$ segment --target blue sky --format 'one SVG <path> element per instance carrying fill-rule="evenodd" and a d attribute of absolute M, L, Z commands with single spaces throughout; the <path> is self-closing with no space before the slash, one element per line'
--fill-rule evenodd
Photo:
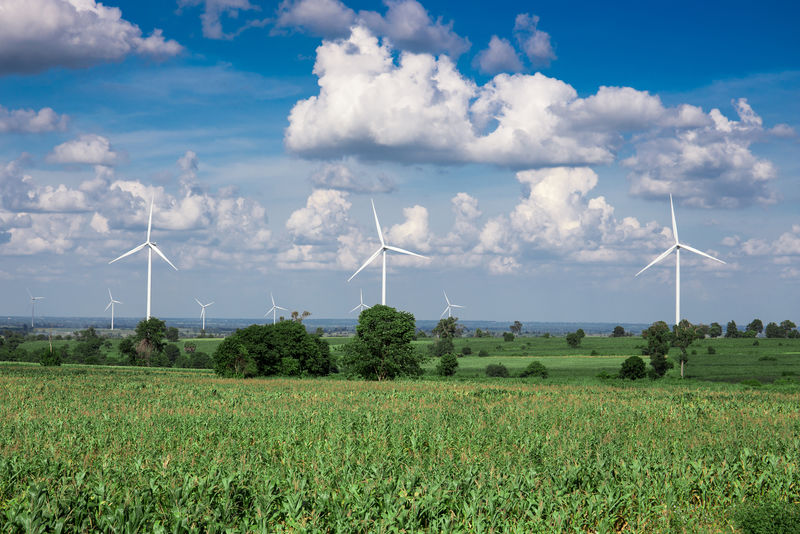
<path fill-rule="evenodd" d="M 180 271 L 154 261 L 153 314 L 164 318 L 200 315 L 194 298 L 216 301 L 208 317 L 260 317 L 268 309 L 269 291 L 287 308 L 311 311 L 314 317 L 344 317 L 363 289 L 367 303 L 380 299 L 380 271 L 371 267 L 345 282 L 378 245 L 369 201 L 373 198 L 390 243 L 431 256 L 429 260 L 389 257 L 388 303 L 428 320 L 445 308 L 442 290 L 461 305 L 463 319 L 638 322 L 673 318 L 674 260 L 670 258 L 636 278 L 632 276 L 672 243 L 668 193 L 674 194 L 681 241 L 726 260 L 726 266 L 682 255 L 682 315 L 695 322 L 799 319 L 795 296 L 800 285 L 800 165 L 797 158 L 800 121 L 800 38 L 793 27 L 799 8 L 784 2 L 671 3 L 660 5 L 497 1 L 492 5 L 394 0 L 388 2 L 196 0 L 95 3 L 91 0 L 6 0 L 0 22 L 0 315 L 26 315 L 30 310 L 26 288 L 47 298 L 38 307 L 43 315 L 101 316 L 111 288 L 122 316 L 144 315 L 145 256 L 133 256 L 109 266 L 108 261 L 144 241 L 148 202 L 155 195 L 154 238 Z"/>

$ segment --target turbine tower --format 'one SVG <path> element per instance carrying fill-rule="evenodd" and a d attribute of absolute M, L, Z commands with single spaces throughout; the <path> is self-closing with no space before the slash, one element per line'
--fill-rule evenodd
<path fill-rule="evenodd" d="M 400 248 L 392 246 L 386 244 L 383 236 L 374 204 L 374 201 L 371 201 L 378 235 L 380 242 L 380 246 L 377 251 L 370 256 L 366 261 L 348 280 L 349 283 L 356 275 L 380 255 L 382 254 L 382 283 L 381 304 L 386 305 L 386 255 L 387 251 L 391 251 L 403 254 L 429 259 L 425 256 Z"/>
<path fill-rule="evenodd" d="M 696 254 L 700 255 L 723 264 L 725 264 L 725 262 L 706 253 L 679 242 L 677 227 L 672 198 L 670 193 L 670 203 L 672 219 L 672 226 L 675 243 L 635 275 L 636 278 L 643 272 L 669 255 L 674 250 L 676 253 L 676 284 L 675 325 L 679 324 L 680 320 L 680 250 L 685 249 Z"/>
<path fill-rule="evenodd" d="M 363 290 L 360 290 L 360 304 L 353 308 L 350 312 L 351 313 L 357 310 L 362 311 L 371 307 L 365 304 L 364 305 L 363 296 Z"/>
<path fill-rule="evenodd" d="M 445 309 L 440 316 L 440 318 L 444 317 L 445 313 L 447 314 L 448 318 L 452 317 L 452 313 L 451 312 L 452 308 L 462 308 L 465 306 L 454 304 L 452 304 L 447 296 L 445 291 L 443 291 L 444 295 L 447 305 Z"/>
<path fill-rule="evenodd" d="M 149 320 L 151 315 L 151 282 L 152 260 L 152 252 L 154 251 L 175 270 L 178 270 L 163 253 L 157 246 L 155 242 L 151 241 L 151 233 L 152 221 L 154 198 L 151 201 L 148 224 L 146 238 L 145 242 L 108 263 L 111 264 L 125 257 L 133 254 L 147 247 L 148 248 L 147 279 L 147 298 L 146 319 Z"/>
<path fill-rule="evenodd" d="M 287 309 L 277 305 L 271 292 L 270 295 L 271 300 L 272 304 L 272 307 L 265 313 L 264 317 L 267 317 L 271 311 L 273 317 L 273 325 L 276 324 L 276 310 L 281 310 L 288 311 Z"/>
<path fill-rule="evenodd" d="M 211 302 L 207 304 L 203 304 L 198 300 L 200 299 L 195 298 L 195 300 L 201 307 L 201 312 L 200 316 L 202 321 L 202 331 L 205 332 L 205 324 L 206 312 L 206 308 L 214 304 L 214 301 Z"/>
<path fill-rule="evenodd" d="M 42 300 L 46 297 L 38 296 L 33 296 L 29 289 L 27 289 L 31 302 L 32 309 L 31 316 L 31 325 L 32 329 L 34 327 L 35 305 L 36 301 L 38 300 Z"/>
<path fill-rule="evenodd" d="M 110 300 L 108 304 L 105 309 L 106 312 L 111 307 L 111 330 L 114 331 L 114 305 L 117 303 L 121 304 L 122 302 L 114 299 L 111 292 L 109 287 L 108 291 Z"/>

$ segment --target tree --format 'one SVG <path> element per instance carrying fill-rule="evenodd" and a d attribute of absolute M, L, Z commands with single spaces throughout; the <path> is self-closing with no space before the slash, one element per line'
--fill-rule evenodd
<path fill-rule="evenodd" d="M 688 361 L 687 348 L 694 340 L 698 339 L 698 335 L 697 328 L 684 318 L 674 327 L 672 344 L 680 349 L 681 353 L 679 357 L 680 365 L 680 372 L 681 378 L 684 378 L 684 364 Z"/>
<path fill-rule="evenodd" d="M 736 338 L 741 337 L 736 324 L 732 319 L 731 321 L 727 323 L 725 337 L 728 338 Z"/>
<path fill-rule="evenodd" d="M 45 366 L 60 366 L 62 362 L 59 352 L 52 349 L 52 347 L 44 347 L 38 351 L 38 358 L 40 365 Z"/>
<path fill-rule="evenodd" d="M 448 337 L 444 337 L 433 342 L 429 347 L 429 352 L 432 357 L 441 357 L 446 354 L 454 352 L 454 345 L 452 339 Z"/>
<path fill-rule="evenodd" d="M 709 337 L 714 338 L 716 338 L 722 335 L 722 328 L 720 324 L 716 322 L 712 322 L 709 328 L 708 333 Z"/>
<path fill-rule="evenodd" d="M 298 323 L 302 323 L 302 321 L 306 318 L 311 315 L 311 312 L 305 311 L 302 312 L 302 314 L 297 311 L 292 311 L 291 314 L 291 320 Z"/>
<path fill-rule="evenodd" d="M 758 334 L 762 333 L 764 328 L 763 322 L 760 319 L 756 318 L 747 325 L 746 330 L 750 330 L 754 331 Z"/>
<path fill-rule="evenodd" d="M 167 340 L 174 343 L 179 341 L 179 332 L 178 328 L 174 327 L 168 327 L 165 332 L 165 336 Z"/>
<path fill-rule="evenodd" d="M 149 366 L 151 358 L 155 354 L 160 354 L 163 350 L 165 345 L 164 340 L 166 329 L 165 322 L 152 316 L 150 319 L 140 321 L 137 325 L 132 341 L 136 355 L 136 364 Z"/>
<path fill-rule="evenodd" d="M 699 338 L 700 339 L 704 339 L 709 333 L 710 328 L 709 326 L 702 323 L 696 325 Z"/>
<path fill-rule="evenodd" d="M 166 345 L 164 349 L 164 353 L 168 362 L 169 362 L 169 366 L 174 366 L 177 359 L 180 355 L 180 350 L 178 346 L 171 343 Z"/>
<path fill-rule="evenodd" d="M 197 346 L 195 342 L 190 342 L 188 341 L 184 343 L 184 351 L 187 353 L 194 353 L 196 350 Z"/>
<path fill-rule="evenodd" d="M 457 324 L 458 318 L 456 317 L 449 317 L 440 320 L 432 332 L 436 336 L 440 338 L 449 338 L 460 337 L 462 333 L 462 328 Z"/>
<path fill-rule="evenodd" d="M 358 376 L 370 380 L 390 380 L 400 376 L 417 376 L 422 373 L 420 358 L 415 352 L 411 343 L 414 338 L 415 326 L 414 316 L 407 312 L 401 312 L 386 305 L 376 305 L 360 313 L 355 338 L 345 345 L 342 364 L 348 374 Z"/>
<path fill-rule="evenodd" d="M 513 333 L 509 332 L 504 332 L 503 334 L 503 338 L 505 342 L 510 342 L 514 341 L 515 337 Z"/>
<path fill-rule="evenodd" d="M 618 378 L 634 380 L 644 378 L 646 375 L 646 366 L 643 360 L 638 356 L 631 356 L 622 363 Z"/>
<path fill-rule="evenodd" d="M 458 366 L 458 360 L 456 355 L 452 353 L 449 353 L 442 356 L 440 361 L 436 368 L 437 374 L 441 376 L 453 376 L 455 373 Z"/>
<path fill-rule="evenodd" d="M 782 337 L 788 337 L 790 338 L 797 337 L 796 324 L 790 320 L 785 320 L 780 323 L 780 327 L 784 334 Z"/>
<path fill-rule="evenodd" d="M 785 337 L 785 333 L 783 331 L 776 322 L 771 322 L 766 325 L 765 334 L 767 338 L 780 338 Z"/>
<path fill-rule="evenodd" d="M 511 333 L 512 333 L 516 335 L 520 335 L 522 331 L 523 325 L 520 321 L 516 320 L 515 320 L 513 324 L 509 327 Z"/>
<path fill-rule="evenodd" d="M 75 339 L 77 343 L 73 348 L 71 361 L 78 363 L 89 364 L 98 364 L 102 362 L 103 358 L 101 351 L 104 343 L 104 339 L 98 335 L 93 327 L 89 327 L 88 329 L 75 332 Z"/>
<path fill-rule="evenodd" d="M 643 353 L 650 356 L 650 362 L 652 369 L 651 377 L 656 378 L 663 377 L 667 370 L 673 367 L 673 363 L 666 359 L 672 340 L 672 333 L 668 325 L 663 321 L 657 321 L 642 332 L 642 337 L 646 339 L 648 344 Z"/>
<path fill-rule="evenodd" d="M 520 373 L 520 377 L 533 377 L 548 378 L 548 372 L 545 366 L 541 362 L 534 360 Z"/>
<path fill-rule="evenodd" d="M 620 325 L 619 325 L 614 328 L 614 329 L 612 333 L 612 337 L 623 337 L 625 336 L 625 332 L 624 328 Z"/>
<path fill-rule="evenodd" d="M 571 348 L 577 348 L 580 344 L 582 340 L 585 336 L 584 330 L 579 328 L 576 332 L 567 334 L 566 336 L 566 340 L 568 344 Z"/>

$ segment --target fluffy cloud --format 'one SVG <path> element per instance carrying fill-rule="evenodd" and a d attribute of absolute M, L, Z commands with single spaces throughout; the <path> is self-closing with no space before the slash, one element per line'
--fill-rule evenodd
<path fill-rule="evenodd" d="M 121 18 L 121 9 L 105 6 L 92 0 L 8 0 L 3 3 L 0 19 L 0 75 L 16 73 L 29 74 L 55 67 L 80 68 L 103 62 L 120 60 L 132 53 L 156 57 L 169 57 L 180 53 L 182 48 L 176 41 L 165 39 L 159 29 L 145 39 L 139 27 Z"/>
<path fill-rule="evenodd" d="M 347 200 L 348 194 L 341 191 L 330 189 L 317 189 L 309 196 L 305 207 L 293 212 L 286 223 L 286 227 L 295 238 L 308 242 L 334 241 L 338 235 L 343 232 L 348 222 L 348 211 L 352 204 Z"/>
<path fill-rule="evenodd" d="M 771 242 L 761 239 L 750 239 L 741 243 L 740 247 L 744 254 L 748 256 L 765 256 L 767 255 L 779 257 L 786 256 L 795 256 L 800 255 L 800 224 L 796 224 L 792 226 L 791 230 L 782 234 L 775 240 Z M 737 243 L 735 239 L 731 246 Z"/>
<path fill-rule="evenodd" d="M 65 212 L 79 212 L 87 210 L 87 196 L 81 191 L 72 189 L 62 184 L 55 186 L 38 186 L 31 175 L 25 173 L 25 169 L 30 159 L 26 154 L 16 160 L 10 162 L 0 169 L 0 207 L 15 213 L 26 212 L 46 212 L 50 213 Z"/>
<path fill-rule="evenodd" d="M 630 169 L 631 193 L 642 197 L 660 197 L 670 193 L 694 206 L 734 208 L 752 203 L 770 204 L 776 202 L 776 196 L 769 184 L 778 174 L 771 161 L 758 157 L 751 152 L 750 145 L 765 135 L 761 120 L 744 98 L 734 102 L 740 121 L 729 120 L 714 108 L 700 125 L 679 129 L 674 135 L 671 131 L 637 143 L 635 154 L 621 163 Z"/>
<path fill-rule="evenodd" d="M 9 110 L 0 105 L 0 133 L 39 133 L 55 131 L 62 131 L 66 129 L 68 118 L 66 115 L 59 115 L 55 111 L 48 107 L 43 108 L 37 111 L 30 109 L 25 109 Z"/>
<path fill-rule="evenodd" d="M 487 49 L 481 51 L 476 56 L 473 63 L 482 73 L 494 75 L 501 72 L 518 72 L 523 70 L 523 66 L 516 51 L 509 41 L 493 35 L 491 38 Z"/>
<path fill-rule="evenodd" d="M 431 241 L 432 235 L 429 225 L 429 218 L 427 209 L 423 206 L 415 205 L 416 206 L 404 208 L 403 212 L 405 219 L 402 223 L 394 225 L 389 229 L 384 231 L 386 241 L 391 245 L 408 248 L 417 253 L 430 251 L 431 247 Z"/>
<path fill-rule="evenodd" d="M 258 20 L 248 22 L 236 32 L 226 34 L 223 30 L 221 19 L 224 15 L 232 19 L 237 19 L 240 11 L 257 10 L 257 6 L 253 6 L 248 0 L 178 0 L 179 7 L 203 5 L 204 10 L 201 16 L 202 30 L 203 36 L 212 39 L 231 39 L 247 28 L 255 26 L 263 26 L 267 22 Z"/>
<path fill-rule="evenodd" d="M 356 13 L 338 0 L 285 0 L 279 5 L 277 20 L 274 28 L 296 28 L 324 38 L 341 38 L 347 36 L 356 17 Z"/>
<path fill-rule="evenodd" d="M 118 162 L 120 155 L 112 149 L 110 141 L 105 137 L 94 134 L 84 134 L 73 140 L 61 144 L 55 147 L 47 157 L 48 161 L 53 163 L 72 164 L 112 165 Z"/>
<path fill-rule="evenodd" d="M 388 7 L 387 13 L 383 16 L 375 12 L 362 11 L 359 15 L 360 21 L 374 33 L 389 38 L 394 46 L 400 49 L 414 53 L 447 54 L 451 57 L 456 58 L 468 50 L 470 46 L 469 40 L 458 36 L 453 30 L 453 21 L 444 24 L 440 18 L 434 21 L 424 7 L 415 0 L 385 0 Z"/>
<path fill-rule="evenodd" d="M 380 174 L 372 178 L 357 177 L 355 173 L 364 174 L 368 172 L 362 169 L 354 168 L 353 163 L 327 163 L 313 173 L 310 178 L 313 185 L 318 188 L 336 189 L 356 193 L 386 193 L 394 191 L 395 187 L 393 180 L 384 174 Z"/>
<path fill-rule="evenodd" d="M 535 65 L 548 65 L 551 61 L 556 59 L 550 40 L 550 35 L 546 32 L 538 30 L 539 17 L 525 13 L 517 15 L 515 20 L 514 33 L 518 41 L 520 46 L 531 62 Z"/>

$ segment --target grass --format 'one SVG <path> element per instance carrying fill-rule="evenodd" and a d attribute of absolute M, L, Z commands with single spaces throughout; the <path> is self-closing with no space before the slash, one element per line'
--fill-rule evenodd
<path fill-rule="evenodd" d="M 722 382 L 711 386 L 694 381 L 562 383 L 516 379 L 374 383 L 336 379 L 221 380 L 206 371 L 87 366 L 43 367 L 5 363 L 0 366 L 0 532 L 37 531 L 278 531 L 387 532 L 396 530 L 442 532 L 713 532 L 730 531 L 735 509 L 743 504 L 800 501 L 800 415 L 797 410 L 797 390 L 786 392 L 772 386 L 758 391 Z M 588 359 L 564 355 L 564 365 Z M 539 357 L 556 368 L 557 357 Z"/>

